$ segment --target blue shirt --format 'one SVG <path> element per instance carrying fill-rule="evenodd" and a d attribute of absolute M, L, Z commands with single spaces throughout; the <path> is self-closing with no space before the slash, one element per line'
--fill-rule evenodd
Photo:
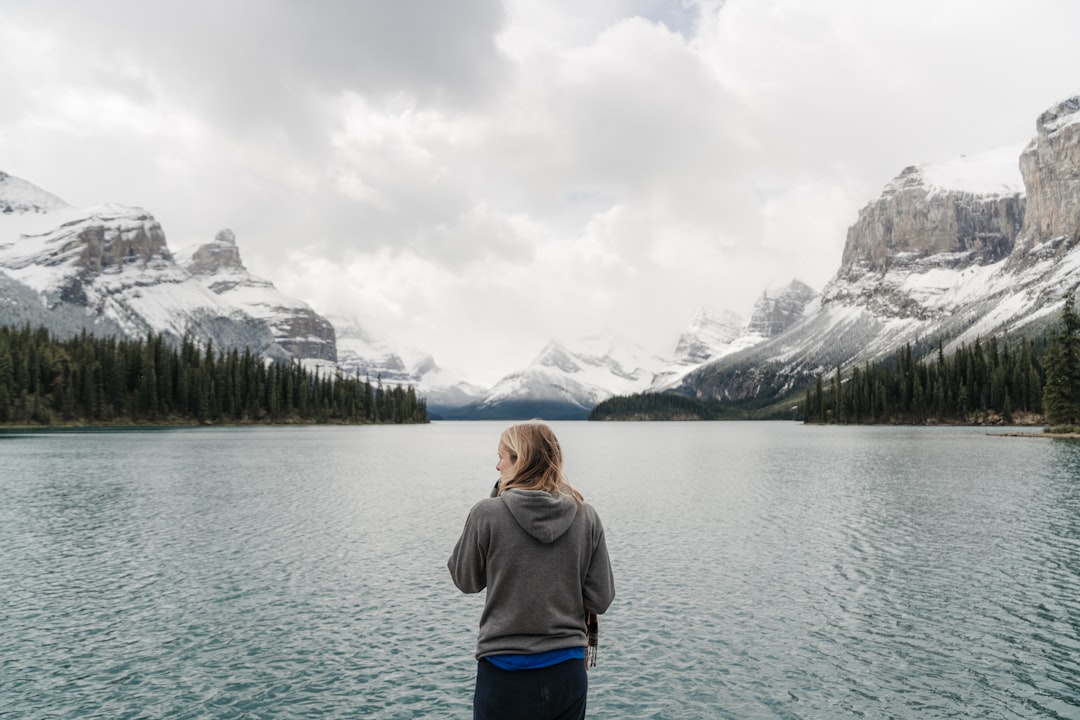
<path fill-rule="evenodd" d="M 489 661 L 501 669 L 509 671 L 533 669 L 537 669 L 551 666 L 568 660 L 585 658 L 586 647 L 574 647 L 533 654 L 507 654 L 486 656 L 484 659 Z"/>

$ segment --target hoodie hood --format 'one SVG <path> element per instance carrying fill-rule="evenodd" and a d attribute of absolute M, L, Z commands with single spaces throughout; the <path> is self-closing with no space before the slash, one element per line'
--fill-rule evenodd
<path fill-rule="evenodd" d="M 528 533 L 542 543 L 549 544 L 555 541 L 569 529 L 575 518 L 580 505 L 571 495 L 553 495 L 544 491 L 509 489 L 500 496 L 517 523 Z"/>

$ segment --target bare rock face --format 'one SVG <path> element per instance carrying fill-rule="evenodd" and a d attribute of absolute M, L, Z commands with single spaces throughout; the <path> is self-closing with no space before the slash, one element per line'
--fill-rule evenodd
<path fill-rule="evenodd" d="M 868 272 L 883 273 L 897 265 L 944 253 L 962 253 L 956 260 L 965 264 L 990 264 L 1009 256 L 1022 225 L 1025 213 L 1023 193 L 1019 192 L 985 195 L 958 189 L 939 188 L 929 184 L 919 166 L 911 166 L 902 171 L 885 189 L 881 197 L 861 210 L 857 221 L 848 231 L 841 270 L 861 274 Z"/>
<path fill-rule="evenodd" d="M 205 244 L 196 249 L 186 264 L 186 269 L 194 275 L 199 276 L 213 275 L 226 271 L 244 272 L 245 270 L 240 258 L 239 250 L 236 244 L 235 235 L 230 229 L 223 229 L 217 233 L 213 242 Z"/>
<path fill-rule="evenodd" d="M 242 263 L 234 232 L 225 228 L 217 233 L 213 241 L 200 246 L 191 253 L 180 258 L 182 266 L 215 294 L 242 308 L 245 312 L 265 322 L 270 328 L 277 344 L 295 358 L 337 362 L 336 336 L 335 329 L 329 321 L 316 313 L 303 301 L 290 297 L 279 291 L 271 282 L 251 275 Z"/>
<path fill-rule="evenodd" d="M 68 241 L 59 248 L 60 254 L 82 247 L 76 264 L 96 274 L 131 263 L 144 265 L 156 261 L 171 261 L 171 255 L 166 243 L 165 235 L 158 221 L 150 214 L 137 208 L 105 207 L 85 220 L 68 224 L 76 230 Z"/>
<path fill-rule="evenodd" d="M 798 280 L 792 280 L 789 284 L 770 295 L 768 291 L 764 292 L 756 302 L 746 331 L 768 338 L 773 337 L 783 332 L 801 319 L 805 308 L 818 294 L 814 289 Z"/>
<path fill-rule="evenodd" d="M 1063 101 L 1040 115 L 1036 123 L 1037 134 L 1020 156 L 1020 166 L 1027 192 L 1027 208 L 1021 246 L 1024 253 L 1047 241 L 1056 241 L 1055 245 L 1071 247 L 1080 241 L 1080 94 Z"/>
<path fill-rule="evenodd" d="M 743 320 L 735 313 L 728 311 L 717 312 L 715 317 L 704 310 L 700 310 L 693 316 L 689 328 L 679 336 L 674 353 L 674 360 L 678 363 L 689 365 L 699 365 L 708 361 L 716 355 L 719 348 L 729 346 L 739 337 L 743 330 Z"/>

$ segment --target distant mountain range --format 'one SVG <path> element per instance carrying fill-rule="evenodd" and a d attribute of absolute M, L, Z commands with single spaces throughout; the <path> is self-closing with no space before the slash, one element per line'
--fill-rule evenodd
<path fill-rule="evenodd" d="M 235 234 L 224 229 L 205 245 L 171 252 L 158 222 L 144 209 L 113 204 L 79 209 L 24 180 L 0 172 L 0 323 L 43 325 L 62 338 L 82 331 L 138 337 L 156 331 L 175 341 L 186 336 L 222 349 L 246 348 L 273 360 L 295 359 L 313 367 L 417 387 L 435 418 L 582 418 L 605 397 L 643 392 L 675 392 L 705 399 L 742 399 L 775 396 L 839 367 L 885 357 L 909 342 L 928 351 L 1005 333 L 1040 333 L 1080 278 L 1080 97 L 1074 95 L 1039 115 L 1031 142 L 941 164 L 907 167 L 861 212 L 848 234 L 840 268 L 820 294 L 798 280 L 762 293 L 747 321 L 726 310 L 701 310 L 692 317 L 669 357 L 658 357 L 610 333 L 569 343 L 550 341 L 527 367 L 510 372 L 490 388 L 482 388 L 440 368 L 429 352 L 391 347 L 369 336 L 354 319 L 322 317 L 303 301 L 289 297 L 243 267 Z"/>
<path fill-rule="evenodd" d="M 155 331 L 176 342 L 185 336 L 221 349 L 247 349 L 274 360 L 297 359 L 309 367 L 369 378 L 378 383 L 412 385 L 426 398 L 433 416 L 449 418 L 582 418 L 600 401 L 612 395 L 673 386 L 694 369 L 711 360 L 759 342 L 781 330 L 814 292 L 797 282 L 762 296 L 748 325 L 730 312 L 698 313 L 680 338 L 672 359 L 663 359 L 610 334 L 578 341 L 569 346 L 551 341 L 528 367 L 509 373 L 489 390 L 441 368 L 429 352 L 392 347 L 370 336 L 354 319 L 321 317 L 307 303 L 280 292 L 271 281 L 252 275 L 243 264 L 235 233 L 225 228 L 206 244 L 171 251 L 158 221 L 142 208 L 114 204 L 80 209 L 22 179 L 0 173 L 0 322 L 41 324 L 62 338 L 82 331 L 136 337 Z"/>
<path fill-rule="evenodd" d="M 779 333 L 801 318 L 805 306 L 817 296 L 814 290 L 795 279 L 785 286 L 764 292 L 759 298 L 748 321 L 729 311 L 699 310 L 679 338 L 671 358 L 659 357 L 610 333 L 565 344 L 553 341 L 547 344 L 529 366 L 506 375 L 479 400 L 446 413 L 446 417 L 474 419 L 503 419 L 540 416 L 551 419 L 583 419 L 601 401 L 611 396 L 670 390 L 678 387 L 691 372 L 728 355 L 754 346 Z"/>

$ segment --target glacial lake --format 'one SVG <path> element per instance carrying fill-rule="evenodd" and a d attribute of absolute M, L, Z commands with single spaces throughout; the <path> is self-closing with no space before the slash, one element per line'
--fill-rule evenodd
<path fill-rule="evenodd" d="M 1080 443 L 994 436 L 1002 430 L 979 428 L 807 427 L 794 423 L 561 423 L 553 424 L 565 448 L 568 476 L 602 515 L 615 571 L 617 599 L 600 622 L 599 666 L 590 672 L 589 718 L 639 718 L 1080 718 Z M 472 656 L 482 597 L 459 594 L 444 567 L 470 506 L 492 488 L 500 423 L 444 422 L 427 426 L 167 429 L 138 431 L 0 432 L 0 718 L 469 718 L 475 666 Z"/>

